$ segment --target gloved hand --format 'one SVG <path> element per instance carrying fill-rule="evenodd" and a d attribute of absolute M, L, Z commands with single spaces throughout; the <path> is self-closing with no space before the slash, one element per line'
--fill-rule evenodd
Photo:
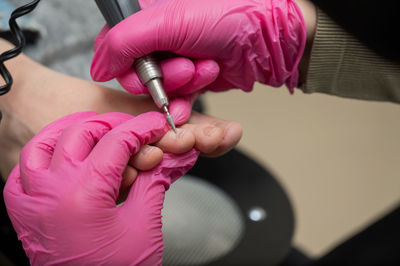
<path fill-rule="evenodd" d="M 185 173 L 195 162 L 198 152 L 193 150 L 181 155 L 164 154 L 163 161 L 155 168 L 146 172 L 141 172 L 131 190 L 125 203 L 121 206 L 116 206 L 116 201 L 123 171 L 129 159 L 142 145 L 158 140 L 168 129 L 164 116 L 159 113 L 148 113 L 135 117 L 120 113 L 112 113 L 97 115 L 93 111 L 70 115 L 47 126 L 26 145 L 21 153 L 20 161 L 8 178 L 4 191 L 4 198 L 9 216 L 28 256 L 32 265 L 156 265 L 161 263 L 163 247 L 161 224 L 161 210 L 163 206 L 164 193 L 172 182 Z"/>
<path fill-rule="evenodd" d="M 189 95 L 194 93 L 213 82 L 217 77 L 219 73 L 219 66 L 214 60 L 206 59 L 191 59 L 183 57 L 175 56 L 169 53 L 158 53 L 156 58 L 159 60 L 160 67 L 163 74 L 163 83 L 165 91 L 171 96 Z M 128 64 L 129 66 L 123 72 L 117 76 L 115 76 L 121 85 L 129 92 L 135 94 L 148 94 L 148 90 L 141 82 L 132 66 L 133 62 L 133 59 L 120 56 L 117 64 Z M 109 31 L 109 27 L 106 25 L 99 34 L 95 40 L 94 50 L 96 51 Z M 144 8 L 151 4 L 152 0 L 139 1 L 141 8 Z M 94 80 L 97 81 L 106 81 L 111 79 Z M 108 64 L 107 66 L 98 66 L 101 68 L 108 68 Z M 193 99 L 198 95 L 193 95 Z"/>
<path fill-rule="evenodd" d="M 169 51 L 189 58 L 202 59 L 214 59 L 219 64 L 220 73 L 217 79 L 205 88 L 211 90 L 218 91 L 234 88 L 239 88 L 247 91 L 251 90 L 255 81 L 274 86 L 280 86 L 286 84 L 291 90 L 298 84 L 298 72 L 297 68 L 305 46 L 306 34 L 304 21 L 299 8 L 293 0 L 156 0 L 141 1 L 143 10 L 129 17 L 108 31 L 101 34 L 96 45 L 96 50 L 91 69 L 92 78 L 97 81 L 105 81 L 117 77 L 123 86 L 129 90 L 129 84 L 132 74 L 129 70 L 135 58 L 157 51 Z M 179 94 L 193 93 L 180 89 Z M 163 69 L 166 76 L 170 70 Z"/>

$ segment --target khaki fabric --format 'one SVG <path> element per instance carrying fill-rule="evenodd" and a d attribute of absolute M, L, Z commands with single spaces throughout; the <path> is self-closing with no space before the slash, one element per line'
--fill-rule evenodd
<path fill-rule="evenodd" d="M 316 34 L 312 48 L 310 62 L 306 81 L 301 88 L 305 93 L 312 93 L 317 92 L 346 97 L 368 100 L 400 102 L 400 65 L 379 56 L 369 49 L 367 47 L 344 30 L 328 17 L 322 10 L 318 10 L 318 21 Z"/>

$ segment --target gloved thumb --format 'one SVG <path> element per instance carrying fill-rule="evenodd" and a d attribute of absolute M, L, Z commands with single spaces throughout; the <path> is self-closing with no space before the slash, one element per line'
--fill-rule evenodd
<path fill-rule="evenodd" d="M 94 191 L 92 194 L 97 195 L 101 198 L 107 198 L 104 201 L 105 204 L 115 204 L 118 195 L 124 169 L 125 169 L 131 156 L 138 152 L 143 145 L 153 143 L 159 140 L 169 129 L 165 118 L 163 114 L 156 112 L 150 112 L 138 116 L 112 129 L 101 138 L 87 158 L 88 171 L 99 174 L 92 176 L 92 180 L 86 181 L 90 183 L 90 189 Z"/>
<path fill-rule="evenodd" d="M 185 123 L 189 120 L 191 114 L 192 108 L 192 106 L 194 102 L 197 98 L 199 94 L 200 93 L 195 93 L 197 94 L 193 94 L 174 98 L 170 98 L 170 101 L 169 110 L 174 119 L 175 124 L 177 125 L 181 125 Z"/>

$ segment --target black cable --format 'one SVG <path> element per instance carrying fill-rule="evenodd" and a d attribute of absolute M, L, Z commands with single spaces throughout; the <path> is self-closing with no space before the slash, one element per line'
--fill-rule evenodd
<path fill-rule="evenodd" d="M 31 11 L 35 9 L 40 0 L 34 0 L 32 2 L 20 7 L 13 11 L 9 20 L 9 24 L 10 30 L 16 40 L 17 46 L 5 52 L 0 55 L 0 73 L 4 80 L 6 84 L 0 87 L 0 96 L 6 94 L 11 88 L 13 81 L 12 77 L 8 70 L 5 66 L 4 62 L 19 55 L 25 46 L 26 42 L 24 35 L 18 25 L 16 19 L 31 12 Z"/>

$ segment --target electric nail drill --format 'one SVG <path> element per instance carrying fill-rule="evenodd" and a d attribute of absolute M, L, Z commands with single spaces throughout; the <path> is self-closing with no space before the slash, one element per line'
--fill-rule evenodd
<path fill-rule="evenodd" d="M 162 109 L 166 115 L 167 120 L 176 134 L 176 127 L 173 118 L 168 109 L 169 101 L 162 84 L 162 73 L 155 58 L 150 54 L 137 59 L 135 61 L 133 65 L 137 74 L 143 85 L 147 87 L 149 92 L 158 108 Z M 125 18 L 141 10 L 140 6 L 137 0 L 95 0 L 96 3 L 108 25 L 111 28 L 120 22 Z"/>

